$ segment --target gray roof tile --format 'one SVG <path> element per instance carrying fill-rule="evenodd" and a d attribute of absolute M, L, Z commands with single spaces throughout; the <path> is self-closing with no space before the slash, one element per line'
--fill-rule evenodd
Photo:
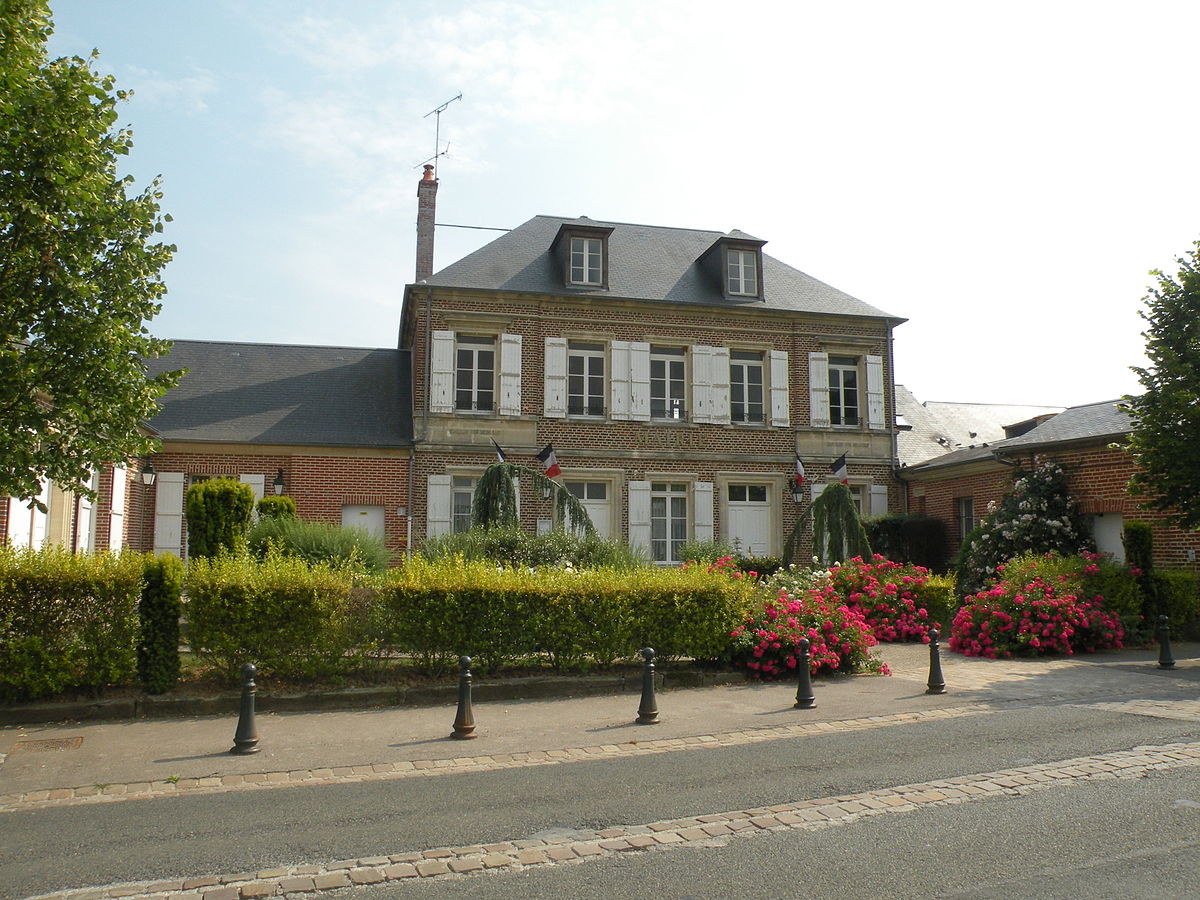
<path fill-rule="evenodd" d="M 764 300 L 728 299 L 697 261 L 720 237 L 752 238 L 740 231 L 728 233 L 544 216 L 537 216 L 428 278 L 430 285 L 556 295 L 573 294 L 698 305 L 761 308 L 775 310 L 880 318 L 903 321 L 764 254 Z M 557 259 L 549 250 L 562 225 L 612 227 L 609 243 L 608 290 L 565 287 Z"/>
<path fill-rule="evenodd" d="M 176 340 L 168 356 L 147 361 L 152 373 L 187 367 L 188 371 L 178 386 L 162 398 L 160 412 L 149 423 L 166 440 L 259 443 L 317 446 L 410 447 L 412 434 L 409 352 L 398 350 Z"/>

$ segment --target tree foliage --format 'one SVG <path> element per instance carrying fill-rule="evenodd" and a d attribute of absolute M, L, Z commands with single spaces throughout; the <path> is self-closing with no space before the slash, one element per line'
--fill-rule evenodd
<path fill-rule="evenodd" d="M 517 484 L 520 476 L 530 477 L 535 491 L 550 490 L 554 501 L 557 521 L 564 522 L 570 530 L 593 534 L 595 528 L 584 506 L 570 492 L 541 473 L 528 467 L 506 462 L 497 462 L 490 465 L 478 480 L 472 501 L 472 527 L 486 529 L 497 527 L 520 527 L 517 498 Z"/>
<path fill-rule="evenodd" d="M 113 78 L 93 71 L 94 58 L 47 59 L 46 43 L 52 30 L 47 0 L 6 0 L 0 7 L 0 423 L 0 495 L 36 498 L 42 477 L 67 485 L 88 481 L 92 468 L 151 452 L 156 444 L 139 426 L 156 411 L 156 399 L 179 380 L 177 372 L 148 377 L 144 359 L 165 353 L 170 345 L 149 335 L 144 323 L 158 313 L 165 288 L 159 276 L 175 248 L 154 239 L 162 229 L 158 180 L 131 196 L 132 176 L 118 175 L 117 162 L 131 149 L 131 132 L 116 127 L 117 105 L 127 94 L 114 88 Z"/>
<path fill-rule="evenodd" d="M 1131 415 L 1133 427 L 1128 446 L 1139 467 L 1130 482 L 1131 492 L 1143 498 L 1143 507 L 1164 511 L 1179 525 L 1189 528 L 1200 527 L 1200 481 L 1195 477 L 1200 468 L 1200 240 L 1185 256 L 1178 259 L 1179 271 L 1174 278 L 1157 270 L 1151 273 L 1158 280 L 1146 298 L 1142 318 L 1149 324 L 1144 335 L 1149 367 L 1133 367 L 1145 392 L 1137 397 L 1125 397 L 1125 408 Z"/>
<path fill-rule="evenodd" d="M 828 485 L 797 520 L 785 544 L 783 560 L 790 560 L 799 547 L 804 523 L 811 518 L 813 533 L 813 555 L 823 566 L 858 556 L 869 560 L 872 555 L 871 546 L 848 486 L 838 481 Z"/>

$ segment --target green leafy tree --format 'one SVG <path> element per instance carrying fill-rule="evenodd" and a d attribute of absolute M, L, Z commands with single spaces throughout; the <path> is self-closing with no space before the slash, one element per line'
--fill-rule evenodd
<path fill-rule="evenodd" d="M 872 549 L 849 487 L 839 481 L 828 485 L 797 520 L 785 544 L 784 560 L 792 559 L 800 544 L 804 523 L 812 519 L 813 553 L 823 566 L 858 556 L 869 561 L 872 557 Z"/>
<path fill-rule="evenodd" d="M 156 399 L 178 381 L 178 371 L 149 377 L 143 360 L 165 353 L 170 344 L 150 336 L 144 323 L 158 313 L 165 288 L 159 276 L 175 248 L 154 239 L 162 229 L 158 180 L 131 197 L 132 177 L 117 174 L 118 159 L 130 152 L 131 132 L 115 126 L 118 104 L 127 94 L 92 69 L 96 57 L 48 59 L 45 45 L 52 30 L 47 0 L 5 0 L 0 5 L 0 423 L 0 496 L 36 497 L 42 477 L 66 485 L 88 481 L 91 468 L 149 453 L 157 446 L 139 425 L 156 412 Z"/>
<path fill-rule="evenodd" d="M 1125 408 L 1131 415 L 1133 427 L 1128 446 L 1139 467 L 1130 482 L 1131 493 L 1142 498 L 1144 507 L 1163 511 L 1185 528 L 1200 528 L 1200 481 L 1195 477 L 1200 468 L 1200 343 L 1200 240 L 1185 256 L 1178 259 L 1179 271 L 1173 278 L 1155 269 L 1156 284 L 1144 300 L 1147 306 L 1140 314 L 1149 325 L 1144 333 L 1148 368 L 1133 367 L 1145 392 L 1138 397 L 1125 397 Z"/>
<path fill-rule="evenodd" d="M 528 467 L 506 462 L 497 462 L 490 465 L 478 480 L 472 501 L 472 526 L 485 529 L 496 527 L 520 527 L 517 502 L 517 480 L 521 475 L 531 478 L 535 490 L 551 490 L 559 520 L 565 522 L 571 530 L 581 530 L 586 534 L 592 534 L 595 529 L 586 510 L 576 497 L 540 472 Z"/>

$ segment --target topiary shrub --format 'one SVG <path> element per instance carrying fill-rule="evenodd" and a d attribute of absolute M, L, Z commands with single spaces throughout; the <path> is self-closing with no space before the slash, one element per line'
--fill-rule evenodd
<path fill-rule="evenodd" d="M 138 609 L 140 628 L 137 655 L 138 676 L 145 690 L 153 695 L 170 691 L 178 681 L 180 673 L 180 659 L 179 655 L 181 603 L 184 569 L 180 558 L 170 554 L 163 554 L 157 557 L 147 556 L 143 571 L 144 584 Z"/>
<path fill-rule="evenodd" d="M 260 519 L 278 518 L 297 519 L 297 506 L 294 498 L 284 495 L 268 495 L 259 499 L 256 505 L 256 509 Z"/>
<path fill-rule="evenodd" d="M 1000 566 L 1010 559 L 1026 553 L 1042 554 L 1050 552 L 1066 555 L 1095 550 L 1094 544 L 1082 522 L 1075 503 L 1069 493 L 1064 469 L 1054 461 L 1037 463 L 1032 471 L 1017 470 L 1012 488 L 978 528 L 965 538 L 959 553 L 957 584 L 961 597 L 976 593 L 993 581 Z"/>
<path fill-rule="evenodd" d="M 244 548 L 255 502 L 253 490 L 250 486 L 230 478 L 215 478 L 192 484 L 188 490 L 185 504 L 189 558 L 217 556 L 222 550 L 234 552 Z"/>
<path fill-rule="evenodd" d="M 275 548 L 282 554 L 299 558 L 309 562 L 348 566 L 368 572 L 380 572 L 386 569 L 391 559 L 391 554 L 381 538 L 375 537 L 365 530 L 285 517 L 262 518 L 250 529 L 247 540 L 250 551 L 260 558 L 265 558 L 271 548 Z"/>

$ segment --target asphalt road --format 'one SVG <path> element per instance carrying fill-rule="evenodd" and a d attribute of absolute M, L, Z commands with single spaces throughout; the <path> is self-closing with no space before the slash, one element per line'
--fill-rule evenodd
<path fill-rule="evenodd" d="M 983 715 L 721 748 L 428 778 L 201 795 L 11 812 L 0 817 L 0 897 L 21 898 L 64 889 L 139 880 L 244 871 L 526 838 L 565 829 L 600 828 L 764 806 L 1060 760 L 1114 750 L 1200 739 L 1200 721 L 1152 717 L 1063 705 L 1005 708 Z M 1200 766 L 1153 773 L 1146 778 L 1074 783 L 1030 794 L 869 818 L 815 832 L 799 830 L 714 840 L 709 846 L 634 854 L 490 875 L 397 883 L 339 893 L 473 897 L 927 897 L 1180 897 L 1200 895 L 1200 859 L 1195 838 L 1200 820 Z"/>

